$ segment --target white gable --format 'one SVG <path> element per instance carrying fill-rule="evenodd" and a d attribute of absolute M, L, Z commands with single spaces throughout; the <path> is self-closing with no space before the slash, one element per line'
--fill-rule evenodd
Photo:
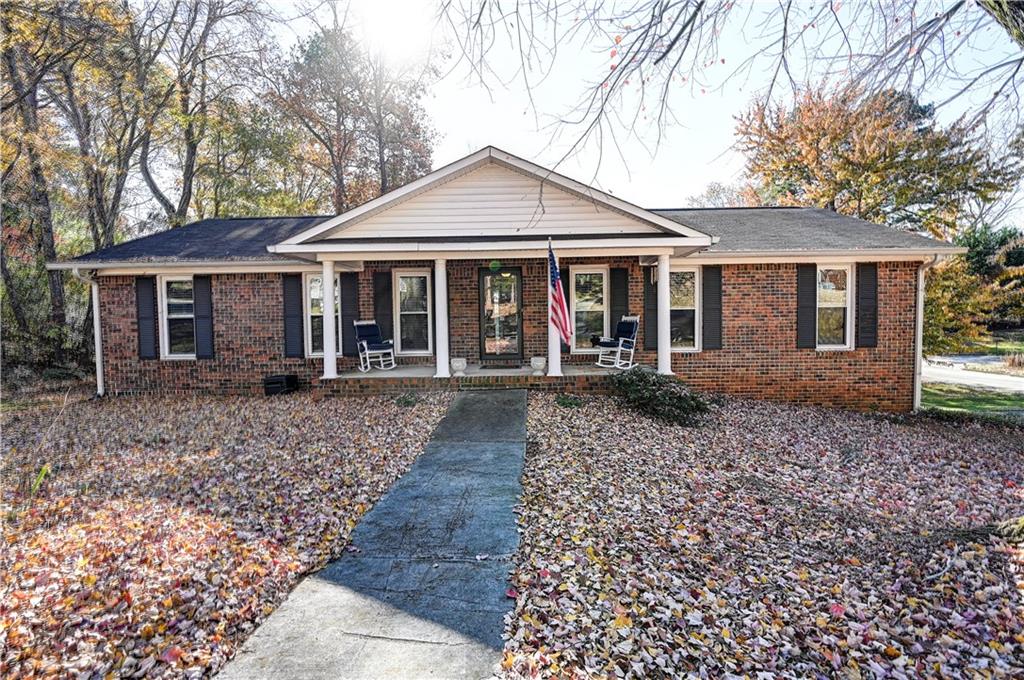
<path fill-rule="evenodd" d="M 343 224 L 320 235 L 317 239 L 340 238 L 474 236 L 535 236 L 540 237 L 571 234 L 647 234 L 664 232 L 651 224 L 596 203 L 588 198 L 563 190 L 554 184 L 494 163 L 489 163 L 398 202 L 349 224 Z"/>

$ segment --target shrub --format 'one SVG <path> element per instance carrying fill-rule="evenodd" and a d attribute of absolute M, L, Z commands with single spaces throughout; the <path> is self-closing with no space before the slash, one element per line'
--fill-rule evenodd
<path fill-rule="evenodd" d="M 569 394 L 558 394 L 555 398 L 556 404 L 564 408 L 579 408 L 583 406 L 583 399 L 577 396 Z"/>
<path fill-rule="evenodd" d="M 625 404 L 641 413 L 673 424 L 684 425 L 693 425 L 699 422 L 699 416 L 709 410 L 709 403 L 701 396 L 691 390 L 683 383 L 670 376 L 661 375 L 647 369 L 637 367 L 611 377 L 612 388 Z"/>
<path fill-rule="evenodd" d="M 420 399 L 415 393 L 405 393 L 395 398 L 394 403 L 401 407 L 412 407 L 419 403 Z"/>

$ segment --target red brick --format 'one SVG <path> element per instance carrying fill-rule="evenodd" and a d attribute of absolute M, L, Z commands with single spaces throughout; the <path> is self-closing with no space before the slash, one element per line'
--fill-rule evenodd
<path fill-rule="evenodd" d="M 723 349 L 673 354 L 672 367 L 679 377 L 696 388 L 755 397 L 867 410 L 906 411 L 912 407 L 917 262 L 879 262 L 879 339 L 877 348 L 822 352 L 796 348 L 796 264 L 723 265 Z M 283 311 L 281 273 L 218 274 L 212 277 L 213 291 L 215 358 L 211 360 L 140 360 L 138 356 L 134 277 L 100 277 L 101 314 L 107 391 L 114 393 L 164 391 L 259 392 L 263 375 L 295 372 L 304 385 L 317 384 L 322 373 L 322 360 L 284 358 Z M 553 380 L 528 376 L 474 377 L 450 380 L 385 378 L 337 381 L 324 388 L 336 393 L 421 389 L 513 386 L 562 390 L 604 390 L 606 381 L 596 375 Z M 479 360 L 479 270 L 490 265 L 490 260 L 452 260 L 448 262 L 451 356 Z M 547 355 L 546 262 L 542 259 L 509 259 L 499 264 L 523 269 L 524 358 Z M 432 268 L 432 262 L 368 262 L 360 275 L 360 318 L 373 318 L 373 273 L 397 267 Z M 562 259 L 561 266 L 598 263 L 630 269 L 630 313 L 643 312 L 642 271 L 636 257 L 598 260 Z M 593 363 L 594 355 L 564 355 L 563 362 L 579 364 Z M 656 363 L 655 353 L 640 350 L 636 359 L 647 364 Z M 400 363 L 433 363 L 433 357 L 401 357 Z M 355 359 L 339 356 L 339 372 L 355 367 Z"/>

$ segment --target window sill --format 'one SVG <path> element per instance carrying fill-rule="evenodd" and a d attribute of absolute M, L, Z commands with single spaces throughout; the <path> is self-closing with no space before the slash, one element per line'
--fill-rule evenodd
<path fill-rule="evenodd" d="M 702 351 L 700 348 L 672 348 L 671 351 L 672 353 L 681 354 L 696 354 Z"/>
<path fill-rule="evenodd" d="M 395 357 L 429 357 L 433 356 L 433 351 L 421 352 L 401 352 L 395 351 Z"/>
<path fill-rule="evenodd" d="M 851 351 L 855 348 L 848 346 L 829 346 L 816 346 L 814 351 L 823 352 L 840 352 Z"/>
<path fill-rule="evenodd" d="M 197 356 L 193 354 L 191 355 L 165 355 L 161 356 L 161 360 L 172 361 L 191 361 L 196 360 Z"/>

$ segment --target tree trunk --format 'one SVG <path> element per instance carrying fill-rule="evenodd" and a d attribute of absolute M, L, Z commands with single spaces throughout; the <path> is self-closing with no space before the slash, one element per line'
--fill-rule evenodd
<path fill-rule="evenodd" d="M 23 335 L 28 336 L 30 329 L 21 302 L 18 297 L 13 276 L 9 269 L 6 254 L 6 245 L 0 242 L 0 272 L 8 301 L 11 307 L 14 318 L 19 331 Z"/>
<path fill-rule="evenodd" d="M 30 211 L 37 234 L 38 246 L 45 261 L 56 261 L 56 255 L 51 206 L 49 199 L 49 189 L 40 152 L 36 145 L 38 134 L 38 87 L 28 88 L 24 83 L 18 58 L 13 47 L 8 46 L 2 53 L 7 66 L 10 85 L 17 98 L 17 106 L 24 133 L 22 142 L 29 165 L 30 191 Z M 61 337 L 65 331 L 66 313 L 62 271 L 47 271 L 50 302 L 50 321 L 53 326 L 61 330 Z M 63 362 L 63 340 L 59 336 L 52 347 L 55 362 Z"/>

